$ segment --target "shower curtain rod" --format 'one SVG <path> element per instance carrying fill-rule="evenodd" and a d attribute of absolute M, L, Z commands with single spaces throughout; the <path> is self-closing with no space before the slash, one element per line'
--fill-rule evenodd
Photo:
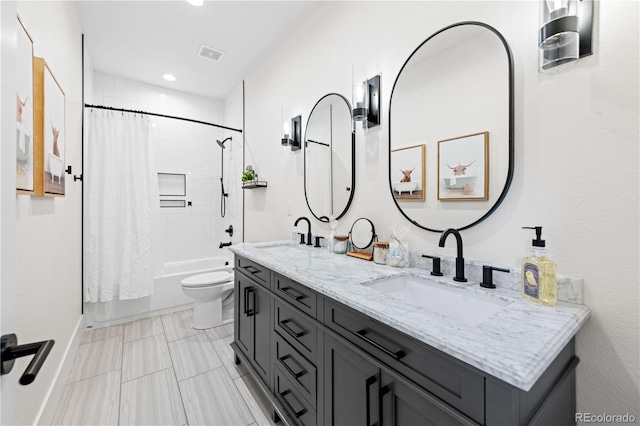
<path fill-rule="evenodd" d="M 148 115 L 166 118 L 176 119 L 195 123 L 207 125 L 220 128 L 227 130 L 234 131 L 242 133 L 242 130 L 207 122 L 191 119 L 186 118 L 167 115 L 154 113 L 143 111 L 109 107 L 107 106 L 86 104 L 84 106 L 87 108 L 92 108 L 109 110 L 114 111 Z"/>

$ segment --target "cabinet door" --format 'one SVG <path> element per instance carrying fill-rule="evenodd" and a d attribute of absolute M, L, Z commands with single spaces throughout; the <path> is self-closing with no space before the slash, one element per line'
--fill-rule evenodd
<path fill-rule="evenodd" d="M 252 359 L 251 330 L 251 324 L 253 319 L 249 314 L 249 304 L 251 297 L 250 293 L 252 286 L 251 281 L 241 274 L 235 274 L 235 316 L 236 320 L 235 325 L 235 342 L 242 352 L 250 359 Z"/>
<path fill-rule="evenodd" d="M 253 324 L 252 339 L 253 353 L 251 358 L 258 373 L 262 379 L 266 384 L 270 384 L 271 358 L 272 325 L 271 316 L 271 305 L 272 297 L 269 292 L 259 285 L 255 285 L 248 291 L 249 301 L 249 310 Z"/>
<path fill-rule="evenodd" d="M 324 423 L 332 425 L 360 425 L 373 426 L 379 422 L 379 404 L 380 372 L 379 368 L 325 332 L 324 349 L 324 391 L 325 395 L 324 404 Z"/>
<path fill-rule="evenodd" d="M 449 426 L 468 425 L 479 425 L 427 392 L 417 387 L 411 383 L 395 375 L 389 374 L 384 368 L 381 373 L 380 403 L 381 407 L 381 426 L 436 426 L 445 425 Z"/>

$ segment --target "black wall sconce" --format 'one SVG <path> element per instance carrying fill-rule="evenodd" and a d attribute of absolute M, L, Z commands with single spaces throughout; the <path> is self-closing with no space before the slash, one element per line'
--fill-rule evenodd
<path fill-rule="evenodd" d="M 292 151 L 296 151 L 301 149 L 301 116 L 299 115 L 289 120 L 289 119 L 283 121 L 283 132 L 281 140 L 281 144 L 283 147 L 290 146 Z"/>
<path fill-rule="evenodd" d="M 539 39 L 539 71 L 543 73 L 557 72 L 576 63 L 578 59 L 592 54 L 593 12 L 593 0 L 542 0 L 541 5 Z"/>
<path fill-rule="evenodd" d="M 363 127 L 367 128 L 371 128 L 380 124 L 380 76 L 378 75 L 365 81 L 353 81 L 353 120 L 356 122 L 363 122 Z"/>

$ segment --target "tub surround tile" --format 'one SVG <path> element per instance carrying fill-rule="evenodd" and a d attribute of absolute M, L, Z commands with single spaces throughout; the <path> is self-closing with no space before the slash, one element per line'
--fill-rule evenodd
<path fill-rule="evenodd" d="M 241 395 L 225 370 L 220 368 L 180 382 L 179 385 L 189 425 L 249 425 L 255 421 Z"/>
<path fill-rule="evenodd" d="M 52 421 L 52 425 L 118 425 L 118 409 L 120 401 L 120 389 L 121 371 L 118 370 L 66 385 Z"/>
<path fill-rule="evenodd" d="M 163 315 L 161 317 L 168 343 L 169 342 L 202 333 L 200 330 L 197 330 L 192 327 L 193 319 L 193 308 Z"/>
<path fill-rule="evenodd" d="M 123 383 L 155 372 L 169 368 L 173 365 L 166 340 L 164 335 L 156 335 L 147 338 L 135 340 L 124 344 L 122 360 L 122 379 Z"/>
<path fill-rule="evenodd" d="M 122 324 L 117 325 L 99 328 L 93 329 L 85 329 L 83 333 L 82 339 L 80 343 L 83 344 L 105 339 L 117 336 L 122 336 L 124 331 L 124 325 Z"/>
<path fill-rule="evenodd" d="M 172 368 L 169 368 L 122 384 L 120 411 L 120 425 L 181 425 L 186 423 L 187 421 L 175 375 Z"/>
<path fill-rule="evenodd" d="M 492 317 L 475 325 L 457 321 L 384 294 L 361 284 L 393 276 L 406 275 L 430 277 L 430 260 L 427 270 L 423 262 L 416 268 L 395 268 L 331 253 L 325 250 L 280 241 L 276 242 L 233 245 L 230 250 L 307 286 L 312 289 L 371 317 L 523 390 L 528 391 L 561 350 L 577 332 L 591 314 L 586 306 L 559 301 L 556 307 L 539 306 L 523 299 L 508 283 L 519 280 L 519 271 L 513 268 L 509 274 L 494 273 L 494 278 L 506 280 L 504 285 L 492 290 L 482 289 L 474 279 L 481 278 L 482 263 L 473 261 L 468 283 L 456 283 L 450 278 L 454 272 L 444 260 L 443 271 L 446 276 L 437 279 L 442 285 L 464 287 L 471 291 L 503 299 L 513 303 Z M 559 290 L 559 294 L 573 300 L 581 300 L 581 281 L 576 279 L 562 280 L 563 288 L 572 287 L 566 292 Z M 214 342 L 215 350 L 223 351 L 222 340 Z M 229 364 L 234 365 L 231 356 Z"/>
<path fill-rule="evenodd" d="M 79 346 L 67 383 L 71 383 L 75 382 L 109 372 L 120 369 L 122 364 L 123 339 L 121 335 L 114 337 L 83 344 Z"/>
<path fill-rule="evenodd" d="M 164 334 L 164 330 L 161 317 L 155 317 L 147 318 L 124 324 L 124 343 L 139 339 L 161 334 Z"/>
<path fill-rule="evenodd" d="M 222 367 L 222 362 L 219 357 L 212 344 L 204 332 L 200 334 L 171 342 L 169 344 L 169 349 L 176 374 L 177 380 L 180 381 L 197 375 L 210 370 Z"/>
<path fill-rule="evenodd" d="M 234 353 L 230 345 L 233 341 L 233 336 L 232 336 L 214 341 L 213 345 L 230 377 L 234 379 L 245 375 L 249 373 L 241 362 L 241 364 L 235 364 L 234 359 Z"/>

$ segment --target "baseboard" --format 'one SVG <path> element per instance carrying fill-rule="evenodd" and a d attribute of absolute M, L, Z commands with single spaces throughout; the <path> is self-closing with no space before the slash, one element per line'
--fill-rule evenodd
<path fill-rule="evenodd" d="M 77 322 L 73 337 L 70 340 L 67 346 L 61 362 L 57 370 L 52 384 L 49 389 L 45 399 L 41 406 L 35 419 L 34 424 L 48 425 L 52 424 L 53 417 L 64 390 L 66 379 L 73 364 L 83 334 L 84 326 L 84 318 L 82 314 Z"/>

